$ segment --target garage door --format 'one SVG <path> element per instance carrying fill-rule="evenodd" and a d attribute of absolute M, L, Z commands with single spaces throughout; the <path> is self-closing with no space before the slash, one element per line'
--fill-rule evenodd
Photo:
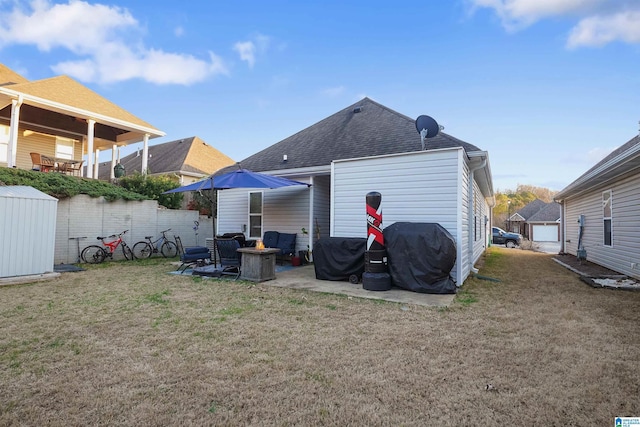
<path fill-rule="evenodd" d="M 558 236 L 558 225 L 533 225 L 533 241 L 550 242 L 555 242 L 559 241 Z"/>

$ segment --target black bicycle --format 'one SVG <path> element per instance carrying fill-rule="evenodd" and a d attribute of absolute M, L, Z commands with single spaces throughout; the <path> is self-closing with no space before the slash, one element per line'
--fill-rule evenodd
<path fill-rule="evenodd" d="M 140 259 L 150 258 L 154 254 L 160 253 L 164 258 L 172 258 L 177 256 L 178 250 L 176 243 L 172 242 L 167 238 L 166 233 L 172 229 L 168 229 L 161 232 L 161 236 L 155 241 L 152 240 L 153 236 L 145 236 L 146 241 L 140 241 L 134 244 L 133 249 L 133 257 Z"/>

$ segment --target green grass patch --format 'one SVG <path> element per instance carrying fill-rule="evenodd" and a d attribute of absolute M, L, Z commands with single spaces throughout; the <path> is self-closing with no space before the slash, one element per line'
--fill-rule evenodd
<path fill-rule="evenodd" d="M 468 290 L 462 290 L 457 293 L 456 298 L 455 300 L 463 306 L 467 307 L 474 303 L 478 302 L 478 299 L 475 294 Z"/>
<path fill-rule="evenodd" d="M 170 295 L 170 291 L 168 290 L 164 290 L 164 291 L 152 294 L 148 294 L 144 296 L 145 301 L 156 304 L 161 304 L 165 305 L 169 303 L 170 301 L 165 299 L 164 297 Z"/>
<path fill-rule="evenodd" d="M 237 315 L 242 314 L 245 310 L 244 308 L 240 307 L 227 307 L 229 308 L 224 308 L 219 311 L 218 313 L 224 316 L 231 315 Z"/>

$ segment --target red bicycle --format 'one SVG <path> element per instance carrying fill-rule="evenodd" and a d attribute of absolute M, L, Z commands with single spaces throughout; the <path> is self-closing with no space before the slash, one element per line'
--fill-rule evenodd
<path fill-rule="evenodd" d="M 87 247 L 82 251 L 81 256 L 82 260 L 87 263 L 94 264 L 102 263 L 107 257 L 113 259 L 113 254 L 119 245 L 121 246 L 124 257 L 127 260 L 133 260 L 134 258 L 132 250 L 121 237 L 130 230 L 126 230 L 121 233 L 103 237 L 97 237 L 97 239 L 101 241 L 104 247 L 93 245 Z M 113 240 L 106 242 L 103 240 L 107 238 L 112 238 Z"/>

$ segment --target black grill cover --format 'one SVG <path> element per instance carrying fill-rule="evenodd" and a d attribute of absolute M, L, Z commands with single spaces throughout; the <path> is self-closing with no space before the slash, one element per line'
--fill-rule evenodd
<path fill-rule="evenodd" d="M 366 238 L 350 238 L 330 237 L 328 238 L 321 238 L 314 243 L 313 253 L 313 257 L 316 279 L 323 280 L 331 280 L 335 281 L 348 280 L 351 275 L 355 275 L 360 278 L 364 270 L 364 254 L 366 247 Z"/>
<path fill-rule="evenodd" d="M 455 240 L 447 230 L 437 223 L 422 223 L 396 222 L 383 230 L 388 259 L 389 271 L 394 286 L 421 293 L 442 294 L 451 294 L 456 292 L 456 286 L 450 274 L 456 261 L 456 249 Z"/>

